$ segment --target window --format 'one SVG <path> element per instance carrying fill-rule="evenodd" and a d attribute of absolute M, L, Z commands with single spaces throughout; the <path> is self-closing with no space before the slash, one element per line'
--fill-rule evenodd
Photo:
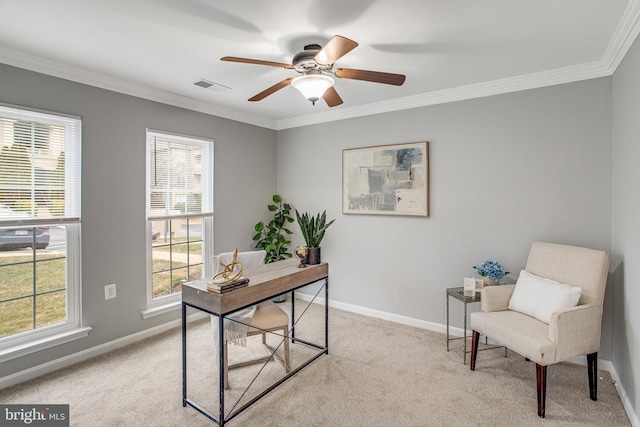
<path fill-rule="evenodd" d="M 212 259 L 213 245 L 213 141 L 147 130 L 147 215 L 148 255 L 148 300 L 150 306 L 173 302 L 179 297 L 182 283 L 212 275 L 210 263 L 203 260 Z"/>
<path fill-rule="evenodd" d="M 81 123 L 79 118 L 28 110 L 0 104 L 0 350 L 6 350 L 17 345 L 52 336 L 78 327 L 80 323 L 79 308 L 80 268 L 80 179 Z"/>

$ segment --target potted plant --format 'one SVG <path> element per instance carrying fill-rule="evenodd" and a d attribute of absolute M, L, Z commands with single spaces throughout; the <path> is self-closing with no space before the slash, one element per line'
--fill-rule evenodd
<path fill-rule="evenodd" d="M 291 206 L 283 202 L 281 197 L 277 194 L 272 196 L 273 204 L 268 205 L 269 212 L 273 212 L 273 217 L 267 225 L 262 221 L 255 224 L 254 229 L 255 233 L 252 239 L 256 242 L 255 249 L 264 249 L 267 253 L 265 257 L 265 263 L 269 263 L 290 258 L 294 255 L 288 251 L 288 247 L 291 243 L 287 236 L 292 234 L 292 231 L 286 228 L 287 224 L 295 221 L 290 215 Z"/>
<path fill-rule="evenodd" d="M 288 247 L 291 243 L 287 236 L 293 233 L 286 227 L 287 223 L 291 223 L 295 220 L 290 216 L 291 210 L 291 206 L 283 201 L 281 197 L 277 194 L 272 197 L 273 204 L 268 205 L 269 212 L 273 212 L 273 217 L 267 225 L 262 221 L 255 224 L 254 228 L 255 234 L 252 239 L 256 242 L 255 249 L 263 249 L 266 251 L 265 264 L 282 260 L 294 256 L 288 251 Z M 285 293 L 270 299 L 277 304 L 285 301 L 287 297 Z"/>
<path fill-rule="evenodd" d="M 326 210 L 322 214 L 318 214 L 314 217 L 306 213 L 301 214 L 296 210 L 297 221 L 299 225 L 308 250 L 307 264 L 311 265 L 320 263 L 321 259 L 320 244 L 328 227 L 336 220 L 326 221 Z"/>
<path fill-rule="evenodd" d="M 477 264 L 479 265 L 471 267 L 476 270 L 477 273 L 485 279 L 485 285 L 498 285 L 500 280 L 511 272 L 505 270 L 502 264 L 497 261 L 490 260 Z"/>

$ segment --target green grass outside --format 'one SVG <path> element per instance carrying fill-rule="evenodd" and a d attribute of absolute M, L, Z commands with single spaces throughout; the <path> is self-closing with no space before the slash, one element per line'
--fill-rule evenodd
<path fill-rule="evenodd" d="M 186 238 L 178 238 L 174 237 L 171 242 L 173 244 L 172 248 L 174 253 L 185 253 L 200 254 L 202 253 L 202 245 L 201 241 L 191 243 L 187 245 Z M 164 239 L 158 238 L 158 240 L 153 243 L 153 250 L 167 252 L 171 249 L 169 245 L 170 241 L 169 239 L 165 241 Z"/>
<path fill-rule="evenodd" d="M 168 269 L 170 265 L 169 261 L 164 260 L 154 259 L 153 264 L 153 296 L 158 297 L 167 295 L 181 291 L 181 283 L 199 279 L 202 275 L 202 265 L 192 266 L 187 270 L 186 263 L 182 262 L 173 261 L 173 266 L 174 270 L 171 272 L 167 271 L 158 273 L 155 272 Z"/>
<path fill-rule="evenodd" d="M 170 267 L 169 261 L 157 259 L 154 259 L 152 268 L 153 274 L 153 297 L 159 297 L 168 295 L 181 291 L 181 283 L 199 279 L 202 275 L 202 266 L 200 265 L 190 267 L 187 272 L 186 263 L 174 260 L 171 266 L 172 272 L 168 272 L 155 273 L 158 271 L 169 269 Z M 174 237 L 165 240 L 160 237 L 153 244 L 153 252 L 158 251 L 167 252 L 171 249 L 174 254 L 183 254 L 187 253 L 195 255 L 201 255 L 202 251 L 202 241 L 188 243 L 185 237 Z"/>
<path fill-rule="evenodd" d="M 14 300 L 0 303 L 0 337 L 31 330 L 33 329 L 33 308 L 34 302 L 33 291 L 33 265 L 31 256 L 0 258 L 0 301 L 15 298 Z M 37 281 L 36 282 L 35 296 L 36 315 L 35 322 L 36 328 L 64 321 L 66 320 L 66 288 L 65 259 L 52 259 L 53 255 L 49 255 L 47 259 L 39 256 L 35 264 Z M 7 265 L 26 261 L 26 264 Z"/>
<path fill-rule="evenodd" d="M 34 330 L 33 307 L 34 302 L 33 293 L 33 265 L 30 256 L 0 258 L 0 301 L 6 301 L 0 303 L 0 338 L 14 334 Z M 40 327 L 66 321 L 66 288 L 65 259 L 51 259 L 56 255 L 48 254 L 42 257 L 39 253 L 36 265 L 36 313 L 35 326 Z M 171 276 L 173 279 L 173 293 L 180 292 L 181 282 L 199 279 L 202 273 L 202 265 L 190 267 L 188 277 L 186 263 L 173 261 L 173 275 L 168 272 L 153 273 L 153 291 L 154 297 L 171 294 Z M 170 261 L 156 259 L 153 263 L 153 271 L 165 270 L 170 268 Z M 25 264 L 8 265 L 25 261 Z M 195 251 L 192 244 L 191 250 Z"/>

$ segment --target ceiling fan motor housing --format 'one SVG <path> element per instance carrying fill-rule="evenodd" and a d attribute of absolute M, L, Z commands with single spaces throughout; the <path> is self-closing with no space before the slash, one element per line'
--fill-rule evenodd
<path fill-rule="evenodd" d="M 310 44 L 305 46 L 303 51 L 297 53 L 292 60 L 292 65 L 294 69 L 300 73 L 305 74 L 312 70 L 316 70 L 319 72 L 330 72 L 332 68 L 333 64 L 325 65 L 321 65 L 315 62 L 314 58 L 322 48 L 319 44 Z"/>

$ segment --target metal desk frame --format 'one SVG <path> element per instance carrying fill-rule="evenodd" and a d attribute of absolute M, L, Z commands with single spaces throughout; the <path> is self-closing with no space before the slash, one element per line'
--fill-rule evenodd
<path fill-rule="evenodd" d="M 206 289 L 206 281 L 191 282 L 183 285 L 182 314 L 182 360 L 183 382 L 183 407 L 190 406 L 221 426 L 228 422 L 278 386 L 324 354 L 328 354 L 328 266 L 325 262 L 318 265 L 324 267 L 325 274 L 321 273 L 319 278 L 306 274 L 296 274 L 295 270 L 291 270 L 291 261 L 295 261 L 295 267 L 300 263 L 296 260 L 285 260 L 250 269 L 245 269 L 245 275 L 251 280 L 248 287 L 221 294 L 211 292 Z M 218 323 L 219 331 L 223 331 L 224 318 L 233 313 L 245 308 L 284 294 L 291 293 L 292 320 L 295 319 L 295 304 L 294 291 L 311 284 L 323 280 L 325 307 L 325 340 L 324 345 L 316 344 L 295 337 L 295 324 L 293 320 L 289 335 L 292 343 L 299 342 L 317 348 L 321 351 L 301 365 L 290 372 L 236 410 L 225 416 L 224 396 L 225 392 L 224 383 L 224 333 L 218 333 L 219 365 L 219 415 L 214 415 L 187 397 L 187 308 L 190 307 L 218 317 Z M 228 305 L 233 309 L 225 308 L 224 299 L 232 300 L 236 295 L 230 295 L 241 291 L 244 295 L 241 303 Z M 271 277 L 266 281 L 259 279 L 255 283 L 252 279 L 252 272 L 258 271 L 270 271 Z M 278 275 L 279 267 L 284 267 L 284 274 Z M 301 270 L 312 270 L 315 266 L 309 266 Z M 193 297 L 204 296 L 205 302 Z M 251 293 L 251 286 L 255 287 L 256 291 Z"/>

